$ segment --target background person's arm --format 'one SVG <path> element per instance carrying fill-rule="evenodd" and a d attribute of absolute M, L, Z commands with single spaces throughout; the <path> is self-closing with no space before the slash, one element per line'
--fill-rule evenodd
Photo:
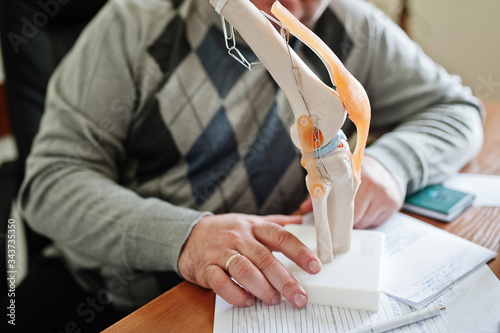
<path fill-rule="evenodd" d="M 399 209 L 405 195 L 416 191 L 431 183 L 437 183 L 459 170 L 476 155 L 482 144 L 483 137 L 481 115 L 484 111 L 481 102 L 472 95 L 470 89 L 462 85 L 459 77 L 450 75 L 441 67 L 437 65 L 391 21 L 371 5 L 356 1 L 338 1 L 331 5 L 344 23 L 348 34 L 353 44 L 345 62 L 346 66 L 364 86 L 369 96 L 372 108 L 371 134 L 385 133 L 366 150 L 366 156 L 372 158 L 389 172 L 374 172 L 363 180 L 358 193 L 359 200 L 363 198 L 364 207 L 357 202 L 355 222 L 359 228 L 382 223 L 382 218 L 374 218 L 379 215 L 385 218 Z M 394 197 L 397 187 L 400 192 Z"/>
<path fill-rule="evenodd" d="M 154 198 L 144 198 L 120 185 L 120 169 L 127 160 L 125 144 L 129 128 L 134 116 L 133 100 L 137 100 L 141 80 L 147 80 L 151 90 L 155 77 L 140 77 L 137 58 L 144 46 L 138 20 L 115 2 L 110 2 L 87 28 L 72 50 L 56 71 L 49 84 L 45 113 L 30 156 L 27 162 L 27 172 L 20 196 L 20 203 L 23 215 L 34 229 L 79 253 L 101 262 L 139 270 L 176 271 L 178 257 L 182 246 L 192 226 L 204 213 L 176 206 Z"/>
<path fill-rule="evenodd" d="M 483 107 L 479 100 L 473 96 L 469 88 L 462 85 L 459 77 L 451 75 L 425 55 L 418 45 L 413 42 L 391 21 L 378 10 L 367 11 L 368 5 L 355 2 L 347 5 L 356 7 L 360 17 L 350 17 L 353 21 L 357 19 L 359 28 L 354 28 L 349 32 L 354 43 L 347 60 L 346 65 L 363 84 L 370 98 L 372 109 L 372 134 L 389 131 L 369 147 L 367 153 L 376 159 L 394 175 L 403 195 L 414 192 L 430 183 L 439 182 L 465 165 L 480 149 L 483 137 L 481 118 Z M 366 18 L 362 18 L 365 11 Z"/>

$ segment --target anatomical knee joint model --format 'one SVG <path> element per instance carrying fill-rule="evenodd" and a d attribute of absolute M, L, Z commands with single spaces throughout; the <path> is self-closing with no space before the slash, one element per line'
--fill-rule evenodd
<path fill-rule="evenodd" d="M 279 21 L 274 22 L 282 28 L 280 32 L 273 26 L 264 13 L 260 12 L 249 0 L 209 0 L 217 12 L 221 15 L 229 53 L 251 70 L 252 66 L 237 50 L 233 33 L 229 34 L 225 21 L 229 21 L 231 33 L 235 28 L 253 51 L 286 95 L 296 119 L 290 131 L 293 142 L 302 152 L 302 164 L 307 171 L 306 183 L 312 199 L 319 257 L 323 263 L 328 263 L 337 255 L 349 251 L 351 244 L 351 235 L 353 223 L 354 200 L 360 181 L 360 167 L 367 138 L 370 119 L 370 107 L 366 93 L 362 86 L 345 68 L 338 58 L 326 45 L 323 41 L 303 25 L 278 2 L 274 3 L 271 11 Z M 331 89 L 318 78 L 288 45 L 288 35 L 289 31 L 313 50 L 324 63 L 337 90 Z M 341 129 L 347 114 L 357 127 L 357 142 L 354 154 L 351 153 Z M 228 40 L 232 40 L 233 46 L 228 46 Z"/>

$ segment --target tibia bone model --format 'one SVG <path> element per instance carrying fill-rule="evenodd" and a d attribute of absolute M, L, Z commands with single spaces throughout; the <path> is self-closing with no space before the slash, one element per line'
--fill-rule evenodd
<path fill-rule="evenodd" d="M 318 246 L 318 256 L 323 263 L 330 262 L 336 255 L 349 251 L 353 224 L 354 199 L 360 182 L 360 167 L 368 132 L 370 117 L 370 109 L 367 95 L 360 83 L 349 73 L 331 50 L 314 34 L 277 2 L 273 4 L 272 12 L 281 22 L 284 27 L 312 49 L 324 62 L 338 91 L 328 87 L 319 79 L 290 47 L 285 39 L 277 30 L 249 0 L 209 0 L 217 12 L 234 27 L 250 47 L 286 95 L 296 120 L 290 131 L 292 140 L 302 152 L 302 164 L 307 171 L 306 183 L 312 199 Z M 358 131 L 358 138 L 355 151 L 352 156 L 344 138 L 339 134 L 348 112 Z"/>

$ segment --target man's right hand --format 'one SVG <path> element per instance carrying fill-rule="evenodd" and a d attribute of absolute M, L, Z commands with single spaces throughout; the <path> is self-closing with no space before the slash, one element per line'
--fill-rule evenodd
<path fill-rule="evenodd" d="M 203 217 L 192 230 L 181 252 L 178 264 L 180 274 L 187 280 L 203 287 L 211 289 L 231 304 L 242 307 L 254 305 L 254 295 L 269 305 L 275 305 L 279 303 L 282 295 L 297 308 L 302 308 L 307 302 L 307 296 L 305 291 L 296 280 L 274 256 L 271 251 L 277 251 L 281 252 L 307 272 L 311 274 L 317 274 L 321 269 L 321 263 L 317 256 L 294 236 L 283 228 L 283 225 L 291 223 L 301 223 L 301 217 L 278 215 L 260 216 L 237 214 L 223 214 Z M 234 282 L 232 276 L 244 289 Z"/>

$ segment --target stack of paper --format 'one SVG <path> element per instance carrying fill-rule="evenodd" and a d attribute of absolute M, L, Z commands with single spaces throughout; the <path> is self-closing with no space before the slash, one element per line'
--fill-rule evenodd
<path fill-rule="evenodd" d="M 380 309 L 377 313 L 335 307 L 316 305 L 307 305 L 304 309 L 296 310 L 288 301 L 283 301 L 278 305 L 270 307 L 259 301 L 251 308 L 241 308 L 230 305 L 217 295 L 216 302 L 214 328 L 214 333 L 260 332 L 273 333 L 318 332 L 334 332 L 339 333 L 348 332 L 371 324 L 380 322 L 406 314 L 412 310 L 409 306 L 387 295 L 382 295 L 380 303 Z M 484 265 L 480 269 L 433 302 L 439 305 L 445 304 L 447 308 L 441 315 L 404 326 L 393 331 L 403 333 L 425 332 L 432 333 L 469 333 L 473 332 L 490 333 L 497 333 L 500 326 L 500 283 L 488 266 Z"/>
<path fill-rule="evenodd" d="M 421 308 L 455 284 L 459 280 L 496 256 L 495 252 L 440 229 L 403 214 L 398 213 L 382 225 L 375 229 L 386 233 L 386 240 L 382 278 L 382 290 L 387 293 L 415 308 Z"/>
<path fill-rule="evenodd" d="M 446 305 L 447 309 L 444 314 L 404 327 L 403 332 L 421 331 L 430 332 L 497 332 L 500 324 L 500 282 L 485 263 L 496 255 L 496 253 L 459 237 L 402 214 L 398 214 L 376 229 L 387 234 L 382 276 L 382 289 L 387 295 L 382 295 L 380 311 L 374 313 L 349 309 L 307 304 L 306 309 L 296 310 L 286 300 L 277 306 L 270 307 L 258 301 L 255 306 L 243 309 L 231 306 L 217 296 L 214 332 L 308 332 L 312 331 L 329 332 L 345 332 L 409 312 L 414 308 L 420 308 L 431 302 Z M 312 222 L 306 218 L 305 224 Z"/>

